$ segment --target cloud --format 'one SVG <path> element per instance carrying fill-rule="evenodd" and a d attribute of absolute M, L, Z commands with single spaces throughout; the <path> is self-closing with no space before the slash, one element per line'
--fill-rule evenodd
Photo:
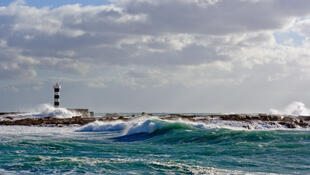
<path fill-rule="evenodd" d="M 282 85 L 286 82 L 302 83 L 292 79 L 305 80 L 310 78 L 309 51 L 309 15 L 310 1 L 306 0 L 293 1 L 283 0 L 170 0 L 163 1 L 144 0 L 111 0 L 111 4 L 98 6 L 83 6 L 78 4 L 66 5 L 55 8 L 44 7 L 40 8 L 29 6 L 25 3 L 13 3 L 6 7 L 0 7 L 0 80 L 19 80 L 26 78 L 39 81 L 53 77 L 69 83 L 81 83 L 96 89 L 119 86 L 131 89 L 166 88 L 177 87 L 181 88 L 208 87 L 227 87 L 227 83 L 243 91 L 249 89 L 254 90 L 277 82 Z M 290 33 L 303 36 L 299 46 L 292 42 L 280 42 L 275 35 L 282 32 L 288 39 L 297 40 Z M 251 87 L 247 82 L 255 84 Z"/>
<path fill-rule="evenodd" d="M 309 14 L 308 9 L 310 5 L 308 1 L 304 0 L 296 2 L 276 0 L 263 0 L 259 1 L 243 0 L 232 1 L 228 0 L 206 1 L 171 0 L 154 2 L 149 0 L 141 1 L 120 1 L 116 0 L 111 2 L 118 2 L 124 5 L 127 12 L 138 14 L 142 13 L 147 15 L 148 23 L 145 24 L 144 28 L 149 32 L 167 32 L 210 34 L 218 35 L 245 32 L 254 32 L 260 30 L 268 30 L 279 29 L 286 25 L 293 17 Z"/>
<path fill-rule="evenodd" d="M 299 20 L 297 21 L 293 28 L 294 31 L 297 32 L 298 32 L 304 35 L 308 38 L 310 37 L 310 29 L 309 31 L 310 25 L 310 20 L 309 18 L 305 18 L 307 19 Z"/>

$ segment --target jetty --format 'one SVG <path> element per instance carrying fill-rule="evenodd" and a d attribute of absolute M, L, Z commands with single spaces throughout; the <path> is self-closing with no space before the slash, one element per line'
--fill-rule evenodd
<path fill-rule="evenodd" d="M 262 114 L 218 114 L 196 115 L 170 114 L 162 116 L 156 116 L 157 118 L 165 120 L 172 120 L 176 121 L 181 119 L 182 120 L 197 122 L 208 123 L 216 120 L 235 121 L 244 123 L 244 128 L 249 129 L 247 124 L 250 124 L 257 121 L 264 122 L 269 125 L 281 125 L 287 128 L 310 128 L 310 116 L 298 116 L 284 115 Z M 90 116 L 90 113 L 85 110 L 86 116 L 72 116 L 72 118 L 56 118 L 52 117 L 38 118 L 29 118 L 17 119 L 14 117 L 14 113 L 0 113 L 0 125 L 12 125 L 35 126 L 57 126 L 59 127 L 73 125 L 84 125 L 95 121 L 99 121 L 108 122 L 121 120 L 122 121 L 128 121 L 136 119 L 140 117 L 153 117 L 153 114 L 135 115 L 129 116 L 125 116 L 118 114 L 107 114 L 103 116 L 98 117 Z"/>

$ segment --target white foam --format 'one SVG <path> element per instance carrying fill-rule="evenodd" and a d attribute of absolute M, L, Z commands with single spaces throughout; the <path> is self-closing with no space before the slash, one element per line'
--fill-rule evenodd
<path fill-rule="evenodd" d="M 189 165 L 181 163 L 179 163 L 171 161 L 167 162 L 152 161 L 148 164 L 154 165 L 166 167 L 168 169 L 173 169 L 186 170 L 192 173 L 189 174 L 201 175 L 202 174 L 213 174 L 211 175 L 218 174 L 222 174 L 241 175 L 245 175 L 243 174 L 252 175 L 262 175 L 267 173 L 256 172 L 248 172 L 236 170 L 232 170 L 216 168 L 212 167 L 205 167 L 194 165 Z M 274 173 L 269 173 L 267 174 L 273 175 L 277 175 Z M 170 175 L 171 171 L 170 171 L 165 172 Z"/>
<path fill-rule="evenodd" d="M 157 117 L 148 118 L 144 117 L 141 117 L 129 122 L 125 129 L 123 131 L 123 135 L 130 135 L 138 133 L 151 133 L 158 129 L 162 128 L 163 126 L 163 125 L 159 123 L 156 123 L 152 120 L 159 120 L 159 118 Z"/>
<path fill-rule="evenodd" d="M 165 120 L 155 116 L 150 117 L 139 117 L 135 119 L 128 121 L 121 121 L 121 120 L 110 122 L 96 121 L 87 125 L 83 126 L 75 131 L 82 132 L 96 132 L 113 131 L 117 131 L 115 130 L 121 131 L 122 135 L 130 135 L 140 133 L 151 133 L 168 125 L 172 123 L 180 123 L 188 125 L 190 127 L 201 129 L 219 129 L 224 128 L 234 130 L 285 130 L 289 129 L 286 126 L 282 125 L 277 122 L 259 121 L 246 121 L 248 122 L 242 121 L 229 121 L 218 119 L 214 119 L 207 121 L 190 121 L 181 119 L 171 120 Z M 309 128 L 303 128 L 296 126 L 295 130 L 309 130 Z"/>
<path fill-rule="evenodd" d="M 110 122 L 97 121 L 93 122 L 81 127 L 81 128 L 76 131 L 81 132 L 96 132 L 113 131 L 118 130 L 122 131 L 123 135 L 129 135 L 139 133 L 151 133 L 160 128 L 163 127 L 162 125 L 153 121 L 154 119 L 161 120 L 157 117 L 148 118 L 142 117 L 140 117 L 130 121 L 123 121 L 119 120 Z"/>
<path fill-rule="evenodd" d="M 304 103 L 296 101 L 294 102 L 293 102 L 287 106 L 284 110 L 270 109 L 270 113 L 275 114 L 286 115 L 303 116 L 309 116 L 310 114 L 310 109 L 307 108 Z"/>
<path fill-rule="evenodd" d="M 34 108 L 34 112 L 24 113 L 26 114 L 20 114 L 16 116 L 16 119 L 27 118 L 43 118 L 47 117 L 62 118 L 72 118 L 72 117 L 80 115 L 79 113 L 74 112 L 67 110 L 69 109 L 59 107 L 57 108 L 49 104 L 40 104 L 35 110 Z"/>
<path fill-rule="evenodd" d="M 182 123 L 198 128 L 202 129 L 206 129 L 215 128 L 213 127 L 209 127 L 204 123 L 197 122 L 193 122 L 182 120 L 163 120 L 158 117 L 154 116 L 152 117 L 141 117 L 134 119 L 130 121 L 120 121 L 108 122 L 96 121 L 84 126 L 83 126 L 79 129 L 76 131 L 83 132 L 101 132 L 114 130 L 118 130 L 122 131 L 122 135 L 130 135 L 140 133 L 151 133 L 155 131 L 164 127 L 166 122 L 166 125 L 170 123 Z M 156 122 L 156 120 L 158 121 L 160 122 Z"/>
<path fill-rule="evenodd" d="M 78 129 L 77 131 L 82 132 L 96 132 L 109 131 L 113 131 L 122 130 L 126 127 L 126 123 L 122 121 L 104 122 L 100 121 L 97 121 L 90 123 Z"/>
<path fill-rule="evenodd" d="M 79 127 L 74 126 L 70 127 L 47 127 L 29 126 L 0 126 L 0 135 L 15 135 L 34 134 L 41 134 L 45 135 L 47 134 L 58 135 L 62 135 L 64 134 L 69 135 L 73 133 Z"/>
<path fill-rule="evenodd" d="M 52 139 L 61 138 L 70 138 L 75 137 L 80 133 L 76 133 L 75 130 L 79 127 L 46 127 L 26 126 L 0 126 L 0 131 L 1 142 L 4 143 L 11 143 L 16 141 L 17 140 L 34 140 L 32 141 L 41 140 L 43 136 L 44 137 L 51 137 Z M 81 137 L 85 137 L 83 136 L 78 136 Z"/>
<path fill-rule="evenodd" d="M 203 123 L 197 122 L 193 122 L 182 120 L 165 120 L 161 119 L 157 116 L 147 117 L 142 116 L 129 121 L 123 121 L 119 120 L 119 121 L 108 122 L 96 121 L 81 127 L 81 128 L 76 131 L 81 132 L 101 132 L 114 130 L 118 130 L 122 131 L 122 135 L 130 135 L 140 133 L 151 133 L 166 126 L 167 124 L 172 123 L 183 123 L 197 128 L 204 129 L 208 129 L 207 125 Z"/>
<path fill-rule="evenodd" d="M 159 161 L 150 159 L 140 158 L 99 158 L 101 159 L 96 158 L 84 157 L 82 156 L 78 158 L 74 157 L 63 156 L 58 158 L 59 161 L 69 161 L 75 164 L 86 166 L 95 166 L 99 164 L 103 164 L 114 167 L 112 166 L 119 164 L 130 164 L 138 162 L 142 162 L 151 169 L 159 166 L 163 169 L 157 169 L 162 170 L 164 174 L 173 174 L 177 171 L 185 172 L 196 175 L 207 174 L 222 174 L 241 175 L 245 174 L 250 175 L 265 175 L 266 173 L 256 172 L 249 172 L 237 170 L 233 170 L 217 168 L 213 167 L 206 167 L 195 165 L 190 165 L 173 161 Z M 8 171 L 0 168 L 0 173 L 7 174 L 33 174 L 29 171 L 18 171 L 20 172 L 12 171 Z M 42 159 L 42 163 L 49 162 L 52 157 L 48 156 L 41 156 L 38 158 Z M 74 168 L 70 171 L 63 174 L 75 174 L 78 172 L 78 168 Z M 103 173 L 110 174 L 116 174 L 119 172 L 106 169 Z M 130 173 L 126 172 L 129 174 L 141 174 L 134 171 L 129 171 Z M 54 170 L 53 174 L 57 174 L 58 170 Z M 274 175 L 278 175 L 273 173 L 269 173 L 267 174 Z M 88 172 L 85 174 L 92 174 L 94 173 Z"/>

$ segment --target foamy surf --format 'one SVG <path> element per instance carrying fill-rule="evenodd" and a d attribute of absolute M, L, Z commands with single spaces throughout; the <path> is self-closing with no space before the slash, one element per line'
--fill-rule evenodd
<path fill-rule="evenodd" d="M 309 132 L 285 129 L 280 131 L 268 130 L 254 130 L 208 129 L 209 128 L 218 128 L 205 123 L 180 120 L 164 120 L 157 117 L 141 118 L 137 120 L 108 122 L 97 121 L 83 127 L 56 127 L 0 126 L 0 174 L 7 174 L 126 174 L 245 174 L 308 174 L 310 170 L 308 167 L 309 163 L 309 145 L 310 141 Z M 82 132 L 74 132 L 79 130 Z"/>
<path fill-rule="evenodd" d="M 72 117 L 80 115 L 79 113 L 71 111 L 65 108 L 58 107 L 56 108 L 53 106 L 49 104 L 41 104 L 33 110 L 30 110 L 34 112 L 31 112 L 23 113 L 15 115 L 14 115 L 13 119 L 15 120 L 29 118 L 45 118 L 49 117 L 58 118 L 72 118 Z"/>
<path fill-rule="evenodd" d="M 102 158 L 100 159 L 83 157 L 78 159 L 74 157 L 62 157 L 59 161 L 65 162 L 69 162 L 69 163 L 78 165 L 79 167 L 90 166 L 90 167 L 95 166 L 98 164 L 103 164 L 108 166 L 112 166 L 125 164 L 129 165 L 136 164 L 142 164 L 147 168 L 155 170 L 161 167 L 162 173 L 167 174 L 175 174 L 175 172 L 197 175 L 207 174 L 218 175 L 226 174 L 235 175 L 266 175 L 266 173 L 256 172 L 251 172 L 235 170 L 224 169 L 211 167 L 206 167 L 194 165 L 188 165 L 183 163 L 179 163 L 174 161 L 154 161 L 141 158 Z M 48 156 L 49 157 L 39 156 L 35 158 L 43 160 L 42 162 L 48 164 L 49 161 L 51 161 L 52 157 Z M 4 174 L 18 174 L 21 172 L 13 171 L 8 171 L 0 168 L 0 171 Z M 112 170 L 104 172 L 110 174 L 119 174 L 119 170 Z M 66 174 L 76 174 L 79 168 L 74 168 Z M 129 170 L 126 174 L 139 174 L 136 170 Z M 23 171 L 23 174 L 34 174 L 30 171 Z M 270 175 L 278 175 L 275 173 L 267 173 Z M 54 173 L 58 173 L 55 170 Z M 86 173 L 89 174 L 94 174 L 92 173 Z"/>
<path fill-rule="evenodd" d="M 75 131 L 82 132 L 96 132 L 113 131 L 118 131 L 123 130 L 126 126 L 126 122 L 122 121 L 105 122 L 101 121 L 97 121 L 90 123 L 82 127 Z"/>
<path fill-rule="evenodd" d="M 120 120 L 108 122 L 101 121 L 97 121 L 93 122 L 81 127 L 81 128 L 76 131 L 81 132 L 94 132 L 115 131 L 122 131 L 123 135 L 127 135 L 139 133 L 150 133 L 162 127 L 162 125 L 158 123 L 155 123 L 155 120 L 161 120 L 157 117 L 147 118 L 143 117 L 139 117 L 130 121 L 124 121 Z"/>
<path fill-rule="evenodd" d="M 121 120 L 105 122 L 103 121 L 96 121 L 88 124 L 76 130 L 76 131 L 81 132 L 98 132 L 113 131 L 117 131 L 121 132 L 123 136 L 144 133 L 150 134 L 155 132 L 164 128 L 181 129 L 187 130 L 196 129 L 204 130 L 217 129 L 243 130 L 255 130 L 259 131 L 272 130 L 292 130 L 283 125 L 276 121 L 271 123 L 271 122 L 255 120 L 253 121 L 229 121 L 218 119 L 214 119 L 206 121 L 190 121 L 181 119 L 181 118 L 173 120 L 166 120 L 156 116 L 150 117 L 140 117 L 127 121 L 123 121 Z M 298 127 L 293 130 L 302 130 L 306 131 L 310 128 L 304 128 Z"/>

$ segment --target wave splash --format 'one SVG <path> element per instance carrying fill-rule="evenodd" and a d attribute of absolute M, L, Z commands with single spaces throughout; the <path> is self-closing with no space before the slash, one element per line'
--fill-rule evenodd
<path fill-rule="evenodd" d="M 150 134 L 154 132 L 164 128 L 169 129 L 181 129 L 179 128 L 186 129 L 194 129 L 192 128 L 206 129 L 208 128 L 206 124 L 181 120 L 164 120 L 157 117 L 142 117 L 129 121 L 125 121 L 117 120 L 119 121 L 108 122 L 96 121 L 86 125 L 76 131 L 81 132 L 94 132 L 115 131 L 122 131 L 122 135 L 130 135 L 142 133 L 146 133 Z"/>
<path fill-rule="evenodd" d="M 119 120 L 119 121 L 108 122 L 96 121 L 85 126 L 75 131 L 80 132 L 93 132 L 116 131 L 120 131 L 122 135 L 112 138 L 112 140 L 123 142 L 140 141 L 148 139 L 157 136 L 169 133 L 173 131 L 179 131 L 182 133 L 183 131 L 196 130 L 200 128 L 206 128 L 204 124 L 185 121 L 177 121 L 163 120 L 156 117 L 147 118 L 145 117 L 141 117 L 128 121 L 123 121 Z"/>
<path fill-rule="evenodd" d="M 119 142 L 128 142 L 149 140 L 154 143 L 166 143 L 170 144 L 179 143 L 199 143 L 204 142 L 214 143 L 227 142 L 227 138 L 238 140 L 236 139 L 245 140 L 259 140 L 263 138 L 271 140 L 275 137 L 273 130 L 278 129 L 288 129 L 280 126 L 268 125 L 261 123 L 253 123 L 253 125 L 259 125 L 264 130 L 257 129 L 250 132 L 246 129 L 238 127 L 243 123 L 231 122 L 229 128 L 227 121 L 217 121 L 217 124 L 213 123 L 213 124 L 180 120 L 164 120 L 157 117 L 145 118 L 143 117 L 129 121 L 120 121 L 107 122 L 97 121 L 84 126 L 76 130 L 76 132 L 96 132 L 115 131 L 119 131 L 120 135 L 115 136 L 109 139 Z M 235 129 L 231 130 L 234 124 Z"/>
<path fill-rule="evenodd" d="M 122 136 L 126 136 L 131 135 L 143 133 L 152 134 L 156 132 L 174 130 L 178 129 L 189 130 L 193 130 L 198 129 L 202 130 L 219 129 L 226 128 L 224 129 L 239 130 L 269 130 L 288 129 L 276 122 L 272 123 L 261 121 L 253 121 L 249 122 L 237 121 L 226 121 L 218 119 L 214 119 L 213 121 L 209 121 L 205 123 L 198 121 L 197 122 L 193 121 L 188 121 L 180 119 L 172 120 L 165 120 L 158 117 L 153 116 L 148 118 L 144 117 L 137 118 L 129 121 L 124 121 L 120 120 L 108 122 L 98 121 L 93 122 L 81 127 L 76 131 L 81 132 L 95 132 L 116 131 L 120 131 L 122 134 Z"/>
<path fill-rule="evenodd" d="M 105 122 L 101 121 L 97 121 L 90 123 L 75 131 L 80 132 L 95 132 L 112 131 L 120 131 L 124 129 L 126 127 L 126 123 L 122 121 Z"/>
<path fill-rule="evenodd" d="M 83 132 L 93 132 L 114 131 L 122 131 L 123 135 L 130 135 L 138 133 L 151 133 L 158 129 L 162 127 L 159 123 L 156 124 L 154 120 L 161 120 L 155 117 L 146 119 L 148 118 L 140 117 L 142 118 L 138 118 L 131 121 L 123 121 L 119 120 L 110 122 L 96 121 L 86 125 L 76 131 Z"/>
<path fill-rule="evenodd" d="M 72 118 L 72 117 L 80 115 L 79 113 L 73 112 L 65 108 L 61 108 L 61 107 L 56 108 L 53 106 L 49 104 L 41 104 L 43 105 L 39 105 L 34 111 L 36 112 L 32 112 L 23 114 L 20 114 L 16 117 L 19 118 L 44 118 L 48 117 L 61 118 Z"/>
<path fill-rule="evenodd" d="M 305 104 L 301 102 L 296 101 L 294 102 L 293 102 L 287 106 L 284 110 L 270 109 L 270 113 L 273 114 L 287 115 L 302 116 L 309 116 L 310 114 L 310 109 L 307 108 Z"/>

